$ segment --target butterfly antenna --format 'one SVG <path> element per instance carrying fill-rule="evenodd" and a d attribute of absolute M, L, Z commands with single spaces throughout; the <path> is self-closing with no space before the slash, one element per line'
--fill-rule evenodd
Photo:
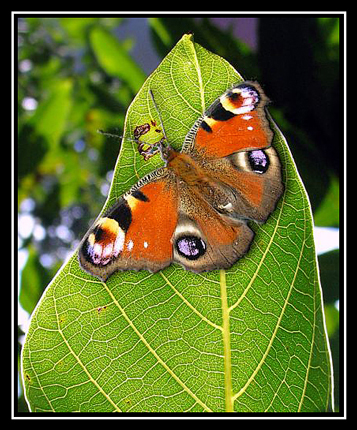
<path fill-rule="evenodd" d="M 98 129 L 97 132 L 105 136 L 115 138 L 123 138 L 123 136 L 121 135 L 114 134 L 106 132 L 100 129 Z"/>
<path fill-rule="evenodd" d="M 141 144 L 152 145 L 148 143 L 137 138 L 126 137 L 122 135 L 119 135 L 106 132 L 100 129 L 98 129 L 97 132 L 105 136 L 113 138 L 125 139 L 125 140 L 137 143 L 137 144 Z"/>
<path fill-rule="evenodd" d="M 150 95 L 153 103 L 158 114 L 162 131 L 163 134 L 166 141 L 167 143 L 167 138 L 165 130 L 162 119 L 160 111 L 158 107 L 154 98 L 153 91 L 151 90 L 149 90 Z"/>

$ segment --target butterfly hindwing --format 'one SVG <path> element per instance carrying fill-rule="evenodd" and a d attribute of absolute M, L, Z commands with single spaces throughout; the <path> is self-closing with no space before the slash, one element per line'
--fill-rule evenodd
<path fill-rule="evenodd" d="M 174 251 L 174 260 L 182 265 L 188 270 L 198 272 L 213 270 L 219 268 L 229 268 L 240 258 L 246 253 L 254 236 L 253 232 L 244 221 L 230 219 L 217 212 L 202 194 L 198 194 L 196 188 L 182 183 L 179 188 L 180 197 L 178 222 L 175 230 L 173 239 Z"/>
<path fill-rule="evenodd" d="M 213 207 L 219 212 L 233 218 L 244 220 L 253 220 L 259 222 L 265 222 L 270 214 L 275 208 L 278 201 L 283 191 L 283 186 L 281 172 L 281 164 L 279 158 L 275 149 L 271 146 L 270 148 L 252 151 L 242 151 L 223 158 L 212 159 L 205 162 L 203 169 L 206 177 L 210 177 L 218 182 L 220 190 L 225 190 L 229 195 L 226 202 L 223 202 L 218 205 L 212 202 Z"/>

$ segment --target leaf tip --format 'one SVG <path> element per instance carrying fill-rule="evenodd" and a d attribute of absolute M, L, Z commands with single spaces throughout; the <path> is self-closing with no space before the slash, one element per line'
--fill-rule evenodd
<path fill-rule="evenodd" d="M 193 44 L 194 40 L 194 33 L 191 31 L 189 31 L 183 35 L 182 40 L 185 41 L 192 42 Z"/>

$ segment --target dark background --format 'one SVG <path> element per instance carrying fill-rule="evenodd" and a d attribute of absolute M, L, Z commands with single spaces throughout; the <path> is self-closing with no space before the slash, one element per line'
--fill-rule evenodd
<path fill-rule="evenodd" d="M 67 256 L 71 253 L 104 204 L 119 149 L 117 141 L 96 133 L 98 128 L 121 135 L 127 107 L 146 78 L 185 33 L 193 31 L 195 41 L 230 62 L 244 78 L 259 81 L 272 102 L 269 109 L 286 138 L 309 196 L 316 226 L 339 228 L 339 180 L 344 148 L 343 123 L 343 58 L 343 15 L 308 15 L 304 14 L 276 15 L 202 17 L 184 16 L 121 17 L 93 15 L 72 17 L 31 15 L 15 17 L 15 39 L 17 43 L 18 65 L 17 94 L 18 134 L 17 159 L 18 206 L 19 318 L 22 324 L 18 326 L 19 354 L 26 329 L 26 313 L 31 314 L 42 293 Z M 327 326 L 334 360 L 336 410 L 339 403 L 339 249 L 319 255 L 319 260 Z M 113 36 L 116 57 L 111 59 L 109 46 L 97 47 L 93 41 L 93 31 L 98 27 Z M 18 411 L 27 411 L 20 386 Z"/>

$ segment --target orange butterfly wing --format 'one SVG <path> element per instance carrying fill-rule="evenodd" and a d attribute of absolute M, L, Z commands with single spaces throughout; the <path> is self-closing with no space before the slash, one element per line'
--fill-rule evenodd
<path fill-rule="evenodd" d="M 105 281 L 115 270 L 137 270 L 144 269 L 155 272 L 167 266 L 172 262 L 173 254 L 171 239 L 177 223 L 177 210 L 178 202 L 176 184 L 175 180 L 167 169 L 160 169 L 145 177 L 127 193 L 122 196 L 102 217 L 97 220 L 84 238 L 80 246 L 79 259 L 82 267 L 91 274 Z"/>
<path fill-rule="evenodd" d="M 245 82 L 234 87 L 225 93 L 212 104 L 203 117 L 202 120 L 197 122 L 194 126 L 197 130 L 194 143 L 195 148 L 203 157 L 212 158 L 222 158 L 236 152 L 267 148 L 271 145 L 273 135 L 266 117 L 265 108 L 268 100 L 257 83 L 253 83 Z M 190 152 L 192 148 L 192 146 L 185 152 Z M 193 130 L 189 135 L 196 133 Z"/>

